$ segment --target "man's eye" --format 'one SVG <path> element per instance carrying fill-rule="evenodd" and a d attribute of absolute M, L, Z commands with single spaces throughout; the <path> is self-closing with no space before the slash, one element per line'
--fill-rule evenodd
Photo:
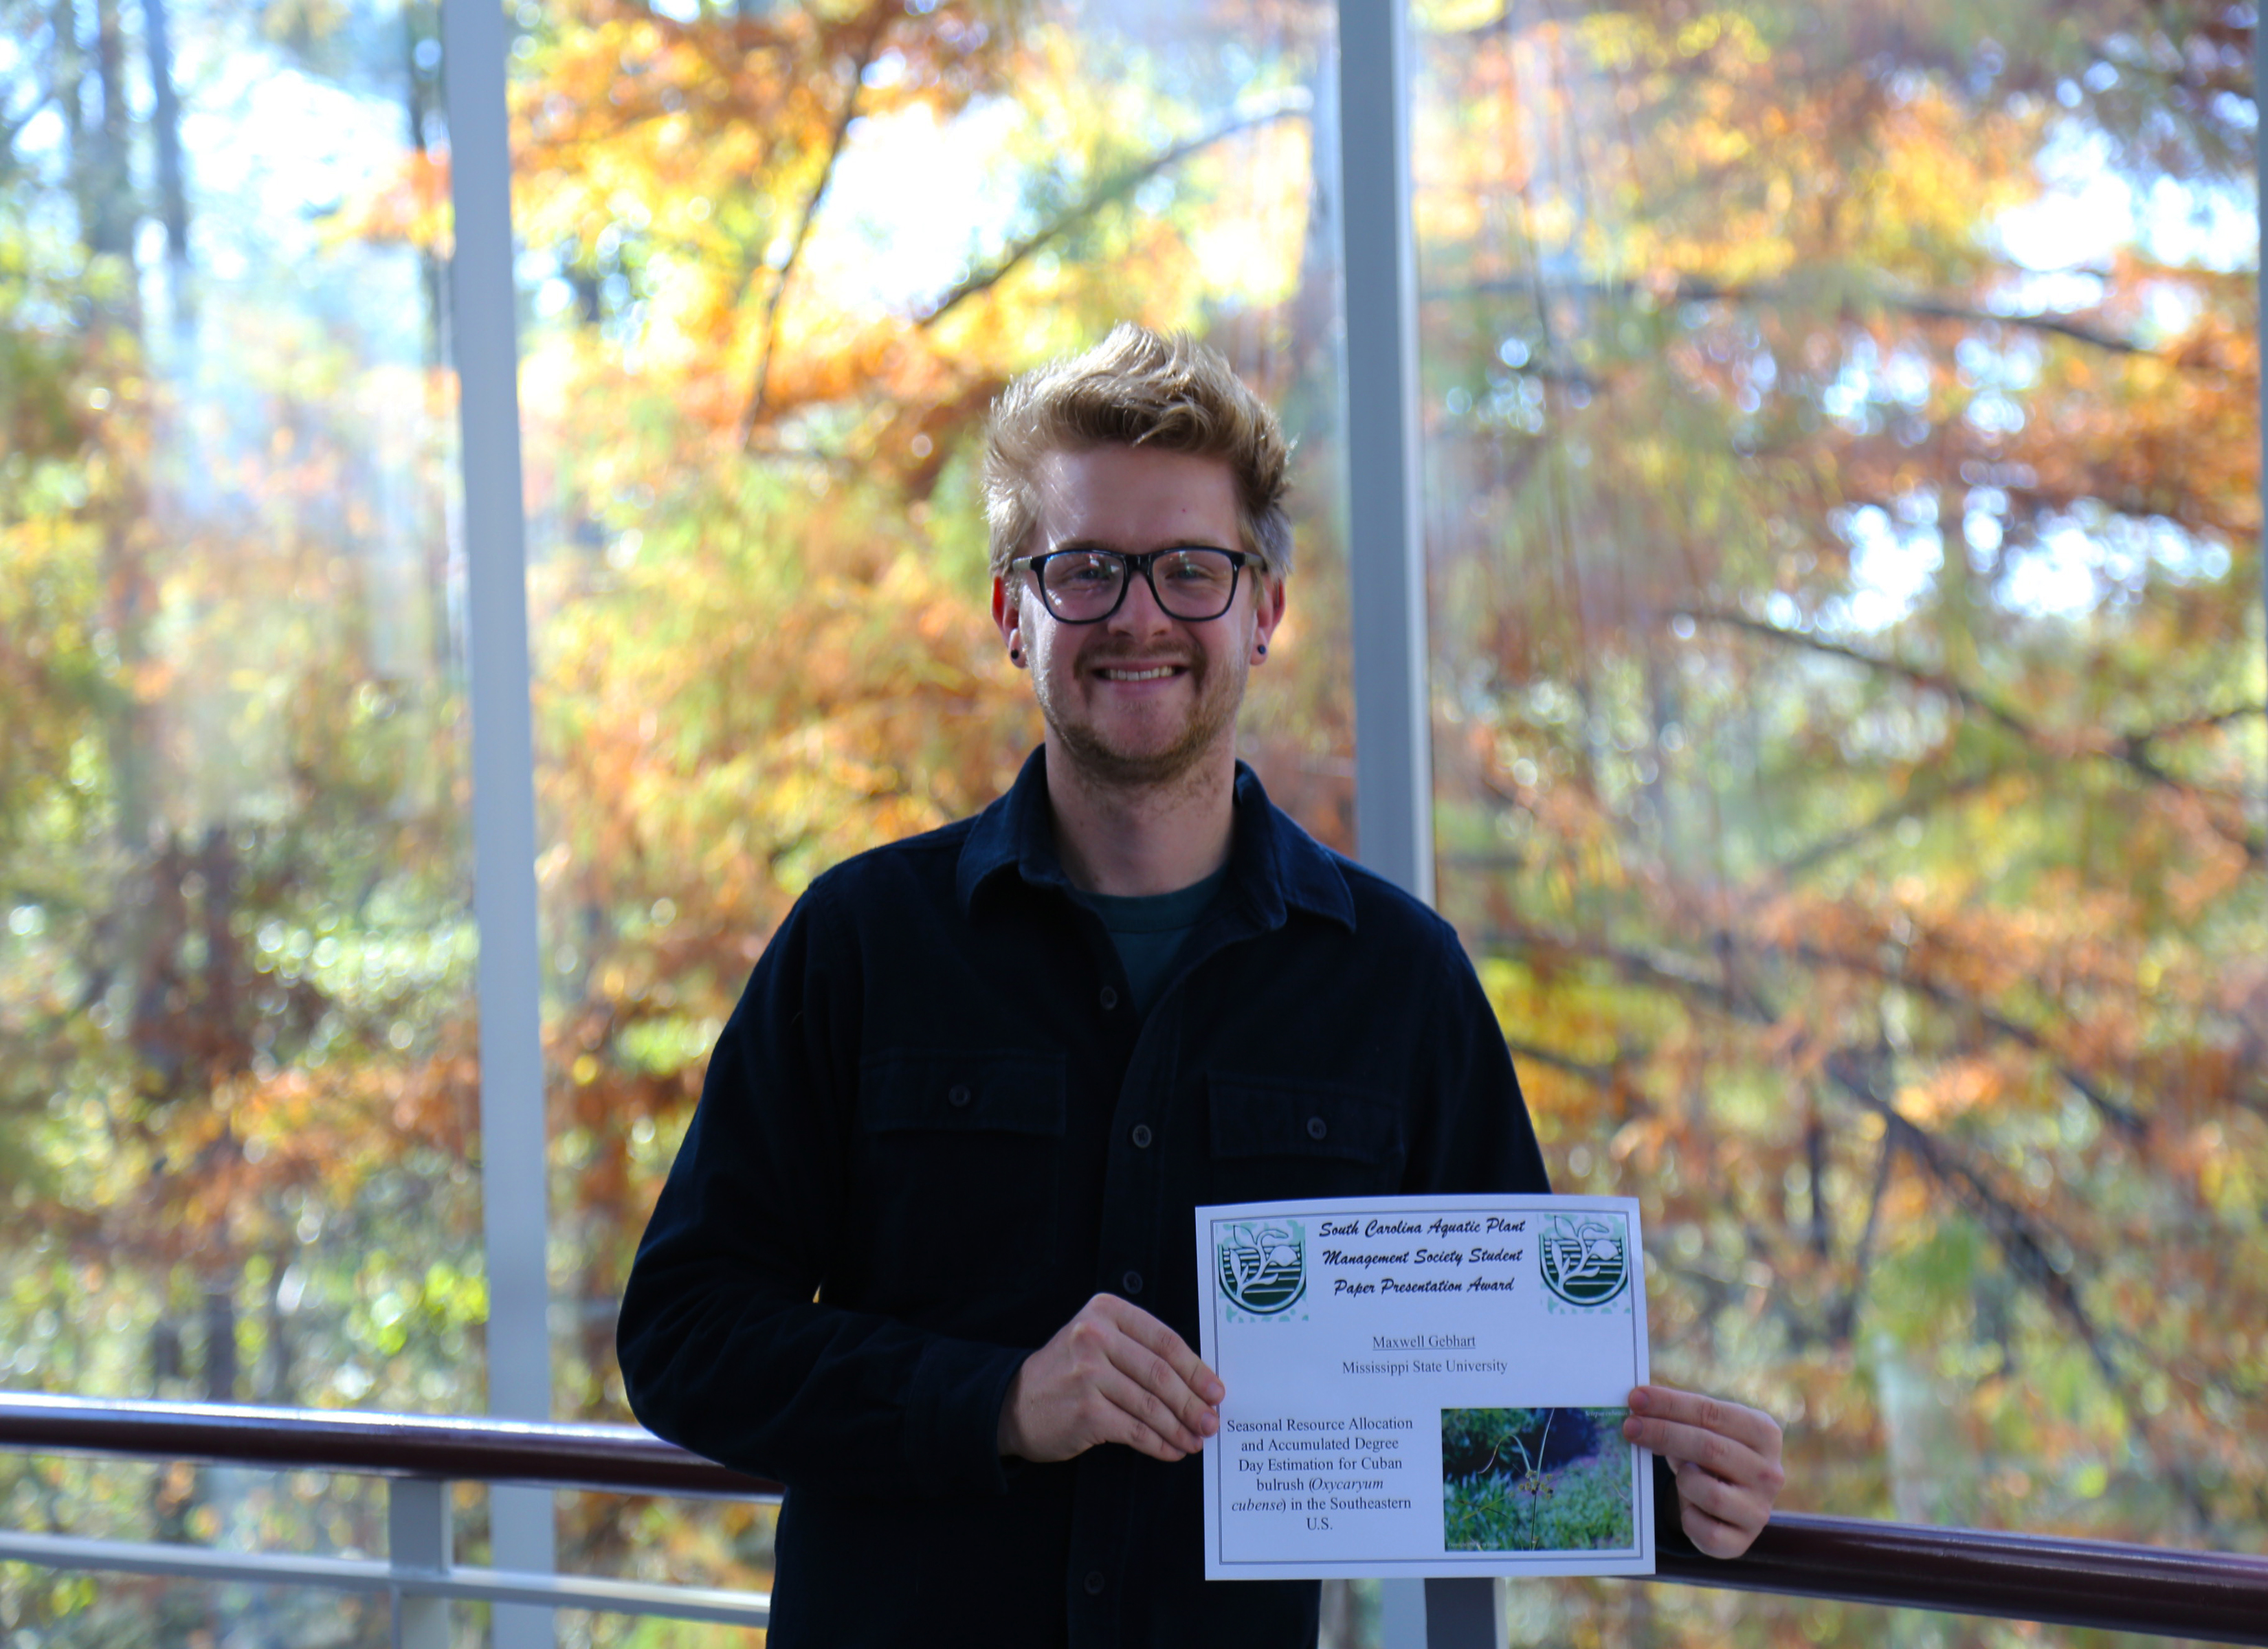
<path fill-rule="evenodd" d="M 1167 578 L 1176 583 L 1189 585 L 1208 585 L 1219 583 L 1226 576 L 1226 563 L 1217 564 L 1212 557 L 1183 556 L 1166 559 L 1162 569 Z"/>
<path fill-rule="evenodd" d="M 1050 569 L 1052 581 L 1064 585 L 1099 585 L 1115 582 L 1116 572 L 1111 563 L 1097 559 L 1083 559 L 1055 563 Z"/>

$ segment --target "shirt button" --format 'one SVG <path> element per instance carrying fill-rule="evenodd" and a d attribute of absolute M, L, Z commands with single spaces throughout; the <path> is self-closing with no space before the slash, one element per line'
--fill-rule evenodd
<path fill-rule="evenodd" d="M 1130 1131 L 1130 1141 L 1136 1148 L 1147 1150 L 1152 1143 L 1154 1135 L 1147 1124 L 1137 1124 Z"/>
<path fill-rule="evenodd" d="M 1311 1139 L 1320 1141 L 1325 1138 L 1329 1131 L 1327 1123 L 1320 1116 L 1311 1116 L 1306 1125 L 1307 1131 Z"/>
<path fill-rule="evenodd" d="M 1114 1010 L 1118 1001 L 1118 996 L 1114 987 L 1105 985 L 1100 994 L 1100 1001 L 1101 1008 L 1106 1011 Z"/>
<path fill-rule="evenodd" d="M 1122 1280 L 1125 1292 L 1130 1295 L 1138 1294 L 1143 1290 L 1144 1279 L 1138 1271 L 1130 1270 L 1125 1272 Z"/>
<path fill-rule="evenodd" d="M 955 1085 L 949 1089 L 946 1096 L 950 1105 L 955 1108 L 966 1107 L 970 1101 L 971 1096 L 970 1089 L 965 1085 Z"/>
<path fill-rule="evenodd" d="M 1100 1595 L 1105 1588 L 1107 1579 L 1101 1571 L 1090 1571 L 1085 1578 L 1085 1588 L 1090 1595 Z"/>

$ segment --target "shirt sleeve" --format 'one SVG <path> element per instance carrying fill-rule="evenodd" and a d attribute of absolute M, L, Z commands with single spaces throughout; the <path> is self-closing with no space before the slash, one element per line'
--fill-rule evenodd
<path fill-rule="evenodd" d="M 796 907 L 764 953 L 712 1056 L 696 1112 L 666 1182 L 626 1285 L 616 1344 L 630 1407 L 656 1434 L 734 1469 L 822 1492 L 937 1496 L 1001 1492 L 1005 1483 L 996 1439 L 1005 1390 L 1029 1351 L 929 1333 L 887 1316 L 828 1305 L 821 1293 L 843 1218 L 846 1134 L 855 1111 L 860 992 L 855 946 L 846 924 L 826 920 L 825 878 Z"/>

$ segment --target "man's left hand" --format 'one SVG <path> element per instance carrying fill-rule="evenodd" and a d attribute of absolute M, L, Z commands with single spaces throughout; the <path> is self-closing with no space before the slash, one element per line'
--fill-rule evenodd
<path fill-rule="evenodd" d="M 1625 1439 L 1670 1461 L 1678 1483 L 1682 1527 L 1700 1551 L 1719 1558 L 1736 1557 L 1747 1550 L 1770 1518 L 1775 1498 L 1784 1483 L 1781 1426 L 1769 1415 L 1742 1404 L 1652 1384 L 1633 1388 L 1627 1398 L 1631 1417 L 1623 1425 Z"/>

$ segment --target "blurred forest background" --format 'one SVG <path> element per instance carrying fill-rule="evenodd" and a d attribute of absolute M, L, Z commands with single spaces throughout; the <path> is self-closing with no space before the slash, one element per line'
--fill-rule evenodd
<path fill-rule="evenodd" d="M 1794 1507 L 2262 1551 L 2268 1544 L 2268 637 L 2263 629 L 2252 9 L 2181 0 L 1419 1 L 1417 136 L 1441 902 L 1481 962 L 1561 1187 L 1644 1198 L 1658 1373 L 1743 1395 L 1786 1420 Z M 485 1402 L 461 589 L 438 19 L 421 0 L 0 0 L 0 1377 L 14 1388 L 473 1413 Z M 719 1026 L 772 925 L 820 869 L 997 794 L 1037 731 L 986 619 L 973 445 L 988 400 L 1013 372 L 1129 317 L 1205 335 L 1284 409 L 1300 445 L 1292 616 L 1247 710 L 1247 751 L 1274 793 L 1325 841 L 1354 849 L 1337 396 L 1332 10 L 1316 0 L 551 0 L 511 9 L 549 1085 L 556 1412 L 623 1418 L 610 1340 L 618 1285 Z M 383 1502 L 356 1481 L 4 1457 L 0 1505 L 19 1528 L 381 1550 Z M 1646 1586 L 1569 1583 L 1514 1592 L 1520 1642 L 2028 1644 L 2088 1635 Z M 383 1614 L 328 1596 L 209 1591 L 0 1568 L 0 1622 L 21 1645 L 383 1643 Z M 762 1586 L 770 1521 L 759 1509 L 565 1498 L 561 1559 L 570 1567 Z M 574 1641 L 706 1644 L 728 1631 L 573 1617 Z"/>

